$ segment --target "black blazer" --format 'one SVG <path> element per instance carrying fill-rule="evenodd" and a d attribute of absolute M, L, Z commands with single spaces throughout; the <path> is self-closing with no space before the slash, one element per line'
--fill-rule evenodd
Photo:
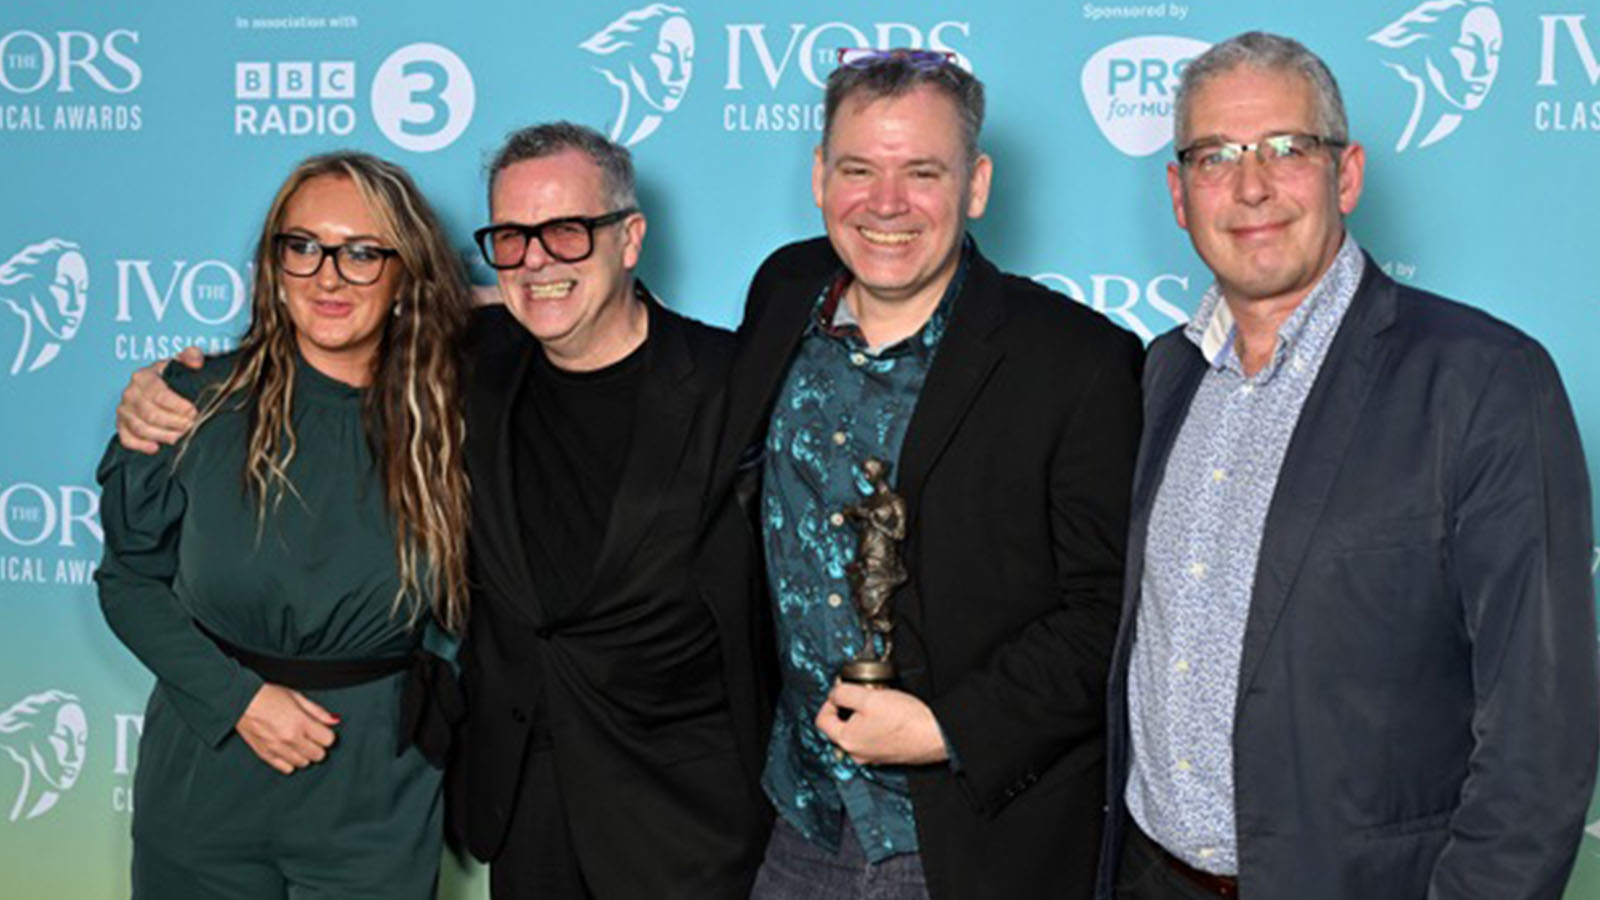
<path fill-rule="evenodd" d="M 488 861 L 517 849 L 501 846 L 529 747 L 530 713 L 543 689 L 571 840 L 591 890 L 600 898 L 746 898 L 768 834 L 771 815 L 758 783 L 770 715 L 770 627 L 751 597 L 759 581 L 753 544 L 737 516 L 717 515 L 704 504 L 722 417 L 733 336 L 679 316 L 650 300 L 648 357 L 632 442 L 589 594 L 556 617 L 535 597 L 516 501 L 511 413 L 539 344 L 500 306 L 476 312 L 467 384 L 468 462 L 473 491 L 473 605 L 460 659 L 469 710 L 451 776 L 451 819 L 475 855 Z M 701 604 L 715 617 L 721 672 L 688 671 L 656 652 L 662 645 L 651 611 L 668 604 Z M 697 541 L 708 521 L 722 524 Z"/>
<path fill-rule="evenodd" d="M 1104 686 L 1119 605 L 1128 496 L 1139 425 L 1139 341 L 1097 314 L 1026 279 L 1005 275 L 976 252 L 913 414 L 894 473 L 908 505 L 909 535 L 903 550 L 911 579 L 895 596 L 896 652 L 904 688 L 928 702 L 961 763 L 959 775 L 943 764 L 914 770 L 911 786 L 919 842 L 931 894 L 937 899 L 1089 897 L 1102 821 Z M 765 262 L 751 288 L 734 368 L 728 432 L 719 469 L 724 480 L 746 448 L 761 442 L 775 397 L 819 292 L 841 265 L 824 238 L 784 247 Z"/>
<path fill-rule="evenodd" d="M 1264 900 L 1560 898 L 1593 787 L 1600 720 L 1592 587 L 1586 567 L 1591 525 L 1587 476 L 1572 415 L 1553 364 L 1537 342 L 1480 312 L 1394 283 L 1368 258 L 1364 277 L 1301 412 L 1269 507 L 1244 640 L 1233 733 L 1241 895 Z M 1175 330 L 1152 344 L 1144 378 L 1147 423 L 1135 486 L 1126 600 L 1112 678 L 1110 809 L 1100 897 L 1109 898 L 1127 812 L 1122 802 L 1128 767 L 1126 685 L 1150 513 L 1170 450 L 1207 365 L 1196 347 Z"/>

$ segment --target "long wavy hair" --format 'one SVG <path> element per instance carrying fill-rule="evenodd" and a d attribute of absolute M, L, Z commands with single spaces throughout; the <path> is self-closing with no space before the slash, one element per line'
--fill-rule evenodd
<path fill-rule="evenodd" d="M 413 623 L 426 605 L 444 628 L 459 633 L 468 606 L 464 539 L 469 521 L 469 488 L 462 457 L 464 429 L 459 392 L 459 345 L 471 304 L 464 269 L 427 201 L 403 168 L 366 153 L 340 151 L 306 158 L 289 174 L 271 203 L 254 252 L 250 326 L 241 340 L 236 363 L 228 378 L 201 399 L 196 428 L 225 407 L 249 409 L 251 421 L 244 473 L 247 488 L 257 502 L 260 526 L 268 509 L 296 492 L 286 473 L 298 447 L 291 419 L 297 353 L 296 331 L 283 298 L 283 277 L 275 259 L 273 236 L 282 229 L 286 208 L 297 190 L 310 180 L 326 177 L 350 179 L 379 222 L 383 237 L 398 251 L 402 270 L 396 280 L 394 314 L 386 317 L 363 410 L 365 430 L 375 458 L 379 460 L 387 507 L 396 518 L 395 549 L 402 582 L 394 603 Z"/>

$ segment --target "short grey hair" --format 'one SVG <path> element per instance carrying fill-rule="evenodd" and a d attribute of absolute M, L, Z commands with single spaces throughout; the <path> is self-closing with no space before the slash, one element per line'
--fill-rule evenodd
<path fill-rule="evenodd" d="M 489 200 L 492 207 L 495 182 L 502 171 L 519 162 L 547 157 L 574 150 L 585 154 L 601 170 L 608 209 L 614 210 L 637 207 L 634 169 L 630 151 L 591 128 L 567 121 L 557 121 L 526 127 L 511 133 L 493 156 L 488 166 L 488 186 Z"/>
<path fill-rule="evenodd" d="M 1336 80 L 1325 62 L 1301 43 L 1291 38 L 1259 31 L 1253 31 L 1238 35 L 1215 45 L 1189 63 L 1182 72 L 1174 101 L 1175 137 L 1180 146 L 1192 137 L 1188 134 L 1189 105 L 1195 91 L 1213 78 L 1242 67 L 1301 75 L 1313 89 L 1315 125 L 1321 135 L 1342 142 L 1348 141 L 1348 123 L 1342 96 Z"/>
<path fill-rule="evenodd" d="M 903 96 L 923 85 L 930 85 L 947 95 L 956 105 L 960 120 L 967 169 L 970 173 L 978 158 L 978 140 L 985 114 L 985 92 L 983 84 L 969 72 L 952 62 L 932 67 L 920 66 L 904 58 L 888 57 L 864 66 L 839 66 L 831 72 L 826 84 L 824 106 L 825 112 L 822 145 L 825 154 L 838 110 L 847 99 L 859 94 L 870 100 Z"/>

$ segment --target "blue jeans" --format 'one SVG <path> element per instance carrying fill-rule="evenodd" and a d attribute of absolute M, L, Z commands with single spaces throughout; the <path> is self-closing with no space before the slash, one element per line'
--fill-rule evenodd
<path fill-rule="evenodd" d="M 914 853 L 894 856 L 875 864 L 868 861 L 853 829 L 846 819 L 839 849 L 834 854 L 808 840 L 780 816 L 777 820 L 751 895 L 751 900 L 929 900 L 920 855 Z"/>

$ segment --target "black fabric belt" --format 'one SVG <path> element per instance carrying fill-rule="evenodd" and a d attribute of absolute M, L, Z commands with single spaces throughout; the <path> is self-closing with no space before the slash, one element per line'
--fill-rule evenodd
<path fill-rule="evenodd" d="M 326 690 L 357 686 L 404 672 L 396 751 L 397 757 L 413 744 L 432 765 L 443 769 L 448 759 L 455 727 L 465 718 L 465 701 L 450 664 L 435 654 L 419 647 L 407 655 L 342 660 L 292 658 L 268 655 L 234 645 L 195 620 L 196 627 L 228 656 L 262 677 L 265 681 L 295 690 Z"/>

